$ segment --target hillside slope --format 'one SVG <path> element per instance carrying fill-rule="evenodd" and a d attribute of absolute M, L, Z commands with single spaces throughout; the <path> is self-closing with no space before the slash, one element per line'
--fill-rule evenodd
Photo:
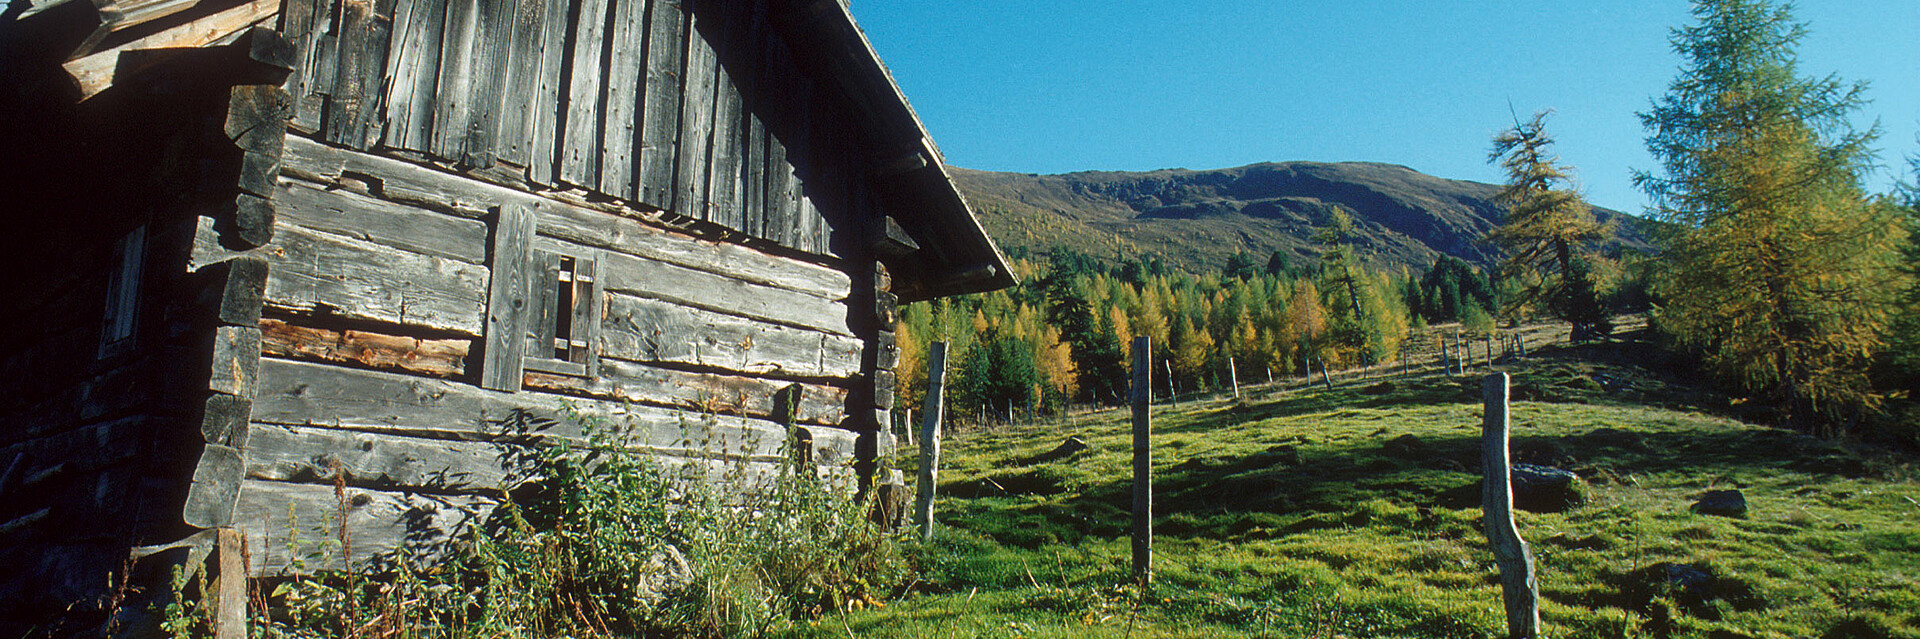
<path fill-rule="evenodd" d="M 1286 251 L 1295 264 L 1310 264 L 1318 258 L 1310 238 L 1335 204 L 1353 210 L 1362 259 L 1376 265 L 1424 268 L 1442 253 L 1484 266 L 1500 260 L 1493 247 L 1478 241 L 1503 216 L 1503 209 L 1491 201 L 1499 186 L 1429 176 L 1403 166 L 1373 163 L 1285 162 L 1203 171 L 1174 169 L 1145 172 L 1080 172 L 1053 176 L 950 169 L 991 235 L 1014 257 L 1042 254 L 1056 246 L 1070 247 L 1106 261 L 1155 254 L 1176 268 L 1195 271 L 1219 269 L 1234 252 L 1247 251 L 1262 263 L 1273 250 Z M 1618 221 L 1619 238 L 1605 249 L 1647 247 L 1643 221 L 1608 209 L 1595 209 L 1602 221 Z"/>

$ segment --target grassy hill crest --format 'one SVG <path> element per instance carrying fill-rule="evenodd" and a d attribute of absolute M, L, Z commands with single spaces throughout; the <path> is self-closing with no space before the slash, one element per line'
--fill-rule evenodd
<path fill-rule="evenodd" d="M 1499 260 L 1497 252 L 1479 239 L 1499 222 L 1505 209 L 1491 201 L 1500 186 L 1434 177 L 1403 166 L 1379 163 L 1272 162 L 1215 170 L 1168 169 L 1144 172 L 1091 171 L 1052 175 L 993 172 L 950 167 L 956 181 L 991 235 L 1014 257 L 1042 254 L 1057 246 L 1074 249 L 1111 263 L 1123 257 L 1159 256 L 1171 266 L 1194 272 L 1218 270 L 1233 253 L 1247 251 L 1263 262 L 1274 250 L 1284 251 L 1295 264 L 1307 264 L 1319 259 L 1310 237 L 1336 204 L 1352 210 L 1359 237 L 1355 244 L 1363 261 L 1376 265 L 1424 268 L 1442 253 L 1487 266 Z M 1645 221 L 1609 209 L 1595 208 L 1597 218 L 1618 223 L 1618 238 L 1601 250 L 1647 249 Z"/>

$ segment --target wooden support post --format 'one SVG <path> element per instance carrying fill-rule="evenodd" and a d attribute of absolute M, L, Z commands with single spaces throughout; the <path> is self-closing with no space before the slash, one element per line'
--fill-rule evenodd
<path fill-rule="evenodd" d="M 1229 356 L 1229 374 L 1234 396 L 1237 400 L 1241 397 L 1240 389 L 1237 377 L 1237 367 L 1234 357 Z"/>
<path fill-rule="evenodd" d="M 248 616 L 247 567 L 242 548 L 243 540 L 238 530 L 229 527 L 217 529 L 217 553 L 218 571 L 216 577 L 217 606 L 215 620 L 215 639 L 244 639 L 248 637 L 247 620 Z"/>
<path fill-rule="evenodd" d="M 1330 375 L 1327 364 L 1323 359 L 1322 364 L 1321 371 L 1323 379 L 1323 383 L 1326 389 L 1332 390 L 1333 386 L 1330 379 Z"/>
<path fill-rule="evenodd" d="M 1275 383 L 1273 370 L 1271 366 L 1267 366 L 1266 368 L 1268 380 L 1268 386 L 1272 387 Z"/>
<path fill-rule="evenodd" d="M 1485 476 L 1483 483 L 1483 524 L 1499 566 L 1510 639 L 1532 639 L 1538 635 L 1538 587 L 1533 559 L 1528 545 L 1520 536 L 1514 521 L 1509 448 L 1509 376 L 1503 372 L 1486 376 L 1483 383 L 1484 416 L 1483 423 L 1483 465 Z"/>
<path fill-rule="evenodd" d="M 1171 364 L 1171 359 L 1163 361 L 1167 374 L 1167 381 L 1169 389 L 1169 401 L 1172 406 L 1178 408 L 1177 397 L 1177 390 L 1174 385 L 1174 381 L 1173 370 Z"/>
<path fill-rule="evenodd" d="M 916 435 L 916 430 L 911 408 L 905 408 L 904 411 L 903 429 L 906 442 L 909 447 L 916 447 L 918 439 Z"/>
<path fill-rule="evenodd" d="M 1516 341 L 1518 348 L 1518 356 L 1523 359 L 1527 357 L 1527 353 L 1524 335 L 1517 336 Z"/>
<path fill-rule="evenodd" d="M 919 440 L 921 455 L 919 466 L 919 483 L 914 522 L 918 526 L 922 540 L 930 540 L 933 533 L 933 502 L 935 494 L 940 452 L 947 342 L 935 342 L 930 345 L 928 360 L 928 386 L 923 409 L 923 423 L 920 429 Z"/>
<path fill-rule="evenodd" d="M 1493 336 L 1490 334 L 1485 337 L 1485 356 L 1486 364 L 1490 370 L 1494 363 L 1493 348 Z"/>
<path fill-rule="evenodd" d="M 1133 350 L 1132 415 L 1133 431 L 1133 472 L 1132 569 L 1137 582 L 1143 585 L 1151 583 L 1152 525 L 1151 433 L 1150 422 L 1150 368 L 1151 337 L 1141 336 L 1134 339 Z"/>

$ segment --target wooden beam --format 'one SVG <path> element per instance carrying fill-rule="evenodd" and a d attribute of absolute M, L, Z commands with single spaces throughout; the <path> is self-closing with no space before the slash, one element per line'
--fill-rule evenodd
<path fill-rule="evenodd" d="M 276 319 L 261 319 L 263 354 L 284 358 L 363 366 L 374 369 L 439 377 L 459 377 L 467 372 L 466 361 L 474 342 L 467 339 L 434 339 L 398 336 L 359 330 L 336 330 L 303 326 Z"/>
<path fill-rule="evenodd" d="M 273 17 L 280 9 L 282 0 L 255 0 L 193 22 L 176 27 L 103 51 L 98 52 L 67 62 L 62 66 L 80 89 L 82 101 L 112 86 L 117 74 L 130 69 L 119 69 L 120 53 L 148 49 L 194 48 L 207 46 Z"/>

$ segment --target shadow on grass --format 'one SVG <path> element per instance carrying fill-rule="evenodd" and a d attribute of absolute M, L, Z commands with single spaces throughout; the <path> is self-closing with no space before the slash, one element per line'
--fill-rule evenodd
<path fill-rule="evenodd" d="M 1432 424 L 1397 431 L 1391 417 L 1369 434 L 1366 424 L 1345 424 L 1346 433 L 1322 434 L 1318 443 L 1299 433 L 1230 453 L 1192 457 L 1161 468 L 1154 484 L 1160 535 L 1220 539 L 1274 537 L 1321 528 L 1366 524 L 1364 502 L 1383 500 L 1419 510 L 1479 508 L 1479 424 L 1437 432 Z M 1872 471 L 1866 462 L 1837 444 L 1789 431 L 1751 428 L 1685 428 L 1667 425 L 1628 425 L 1579 428 L 1547 425 L 1544 433 L 1515 436 L 1511 443 L 1515 462 L 1568 468 L 1591 482 L 1616 482 L 1632 474 L 1677 473 L 1701 477 L 1755 475 L 1782 472 L 1859 477 Z M 1042 465 L 1008 467 L 953 492 L 955 497 L 991 500 L 959 512 L 967 527 L 1011 545 L 1033 547 L 1043 544 L 1125 535 L 1131 517 L 1130 477 L 1068 488 Z M 1464 387 L 1460 380 L 1434 379 L 1414 383 L 1383 396 L 1364 396 L 1361 389 L 1294 398 L 1262 405 L 1238 405 L 1188 418 L 1177 430 L 1200 432 L 1251 421 L 1326 412 L 1336 409 L 1460 403 Z M 1075 464 L 1072 458 L 1049 463 Z M 982 516 L 965 517 L 969 509 Z"/>

